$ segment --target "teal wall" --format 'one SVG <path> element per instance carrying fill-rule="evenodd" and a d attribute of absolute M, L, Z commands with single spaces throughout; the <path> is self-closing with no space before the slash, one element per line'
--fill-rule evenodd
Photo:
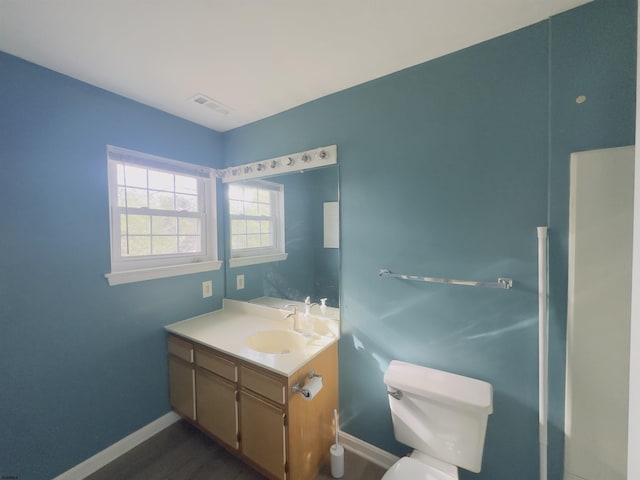
<path fill-rule="evenodd" d="M 550 480 L 561 480 L 562 471 L 568 196 L 568 158 L 571 151 L 624 145 L 634 143 L 635 69 L 635 0 L 596 2 L 527 28 L 313 102 L 225 134 L 225 161 L 233 165 L 334 143 L 338 145 L 341 184 L 342 260 L 342 338 L 340 342 L 340 405 L 342 430 L 399 455 L 408 449 L 394 440 L 382 374 L 391 359 L 405 360 L 489 381 L 494 386 L 494 414 L 490 417 L 482 473 L 461 472 L 461 478 L 504 479 L 538 479 L 537 258 L 536 226 L 549 224 L 551 241 Z M 396 272 L 494 281 L 500 275 L 514 278 L 514 289 L 506 291 L 411 283 L 377 277 L 377 270 L 384 267 Z M 586 94 L 587 102 L 578 106 L 574 98 Z"/>
<path fill-rule="evenodd" d="M 490 417 L 482 473 L 461 472 L 461 479 L 538 479 L 537 386 L 537 267 L 535 226 L 550 225 L 551 342 L 550 347 L 550 480 L 561 480 L 566 298 L 568 163 L 571 151 L 627 145 L 634 142 L 636 0 L 598 0 L 527 28 L 335 94 L 223 135 L 0 53 L 0 198 L 4 219 L 0 245 L 0 362 L 2 369 L 0 403 L 0 475 L 19 475 L 21 479 L 50 479 L 169 411 L 163 325 L 219 307 L 225 278 L 223 271 L 109 287 L 102 275 L 110 269 L 105 148 L 106 143 L 204 165 L 238 164 L 331 144 L 338 145 L 341 186 L 341 297 L 343 337 L 340 342 L 340 404 L 343 430 L 398 455 L 407 449 L 394 440 L 382 374 L 391 358 L 405 360 L 490 381 L 494 388 L 494 414 Z M 503 276 L 515 279 L 510 291 L 411 283 L 377 277 L 380 267 L 404 273 L 487 280 Z M 200 295 L 200 282 L 212 278 L 215 297 L 204 301 Z M 588 100 L 579 106 L 574 99 L 582 93 Z"/>
<path fill-rule="evenodd" d="M 549 278 L 550 292 L 550 379 L 550 442 L 549 459 L 550 479 L 562 479 L 563 443 L 564 369 L 565 355 L 567 299 L 567 254 L 569 189 L 569 156 L 571 152 L 634 144 L 635 140 L 636 34 L 637 2 L 632 0 L 601 0 L 551 18 L 550 67 L 551 102 L 550 132 L 549 220 L 550 234 Z M 575 100 L 580 95 L 586 95 L 587 101 L 578 105 Z"/>
<path fill-rule="evenodd" d="M 222 136 L 207 129 L 23 61 L 0 52 L 0 202 L 2 206 L 0 250 L 0 475 L 16 475 L 22 480 L 51 479 L 169 411 L 164 325 L 221 307 L 223 271 L 162 279 L 110 287 L 103 275 L 110 270 L 106 145 L 110 144 L 212 167 L 221 164 Z M 201 298 L 201 281 L 213 279 L 214 298 Z"/>

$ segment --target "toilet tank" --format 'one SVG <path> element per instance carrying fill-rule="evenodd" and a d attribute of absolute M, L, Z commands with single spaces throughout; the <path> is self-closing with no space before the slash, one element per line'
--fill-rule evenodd
<path fill-rule="evenodd" d="M 417 365 L 393 360 L 384 374 L 384 382 L 387 386 L 395 436 L 397 440 L 417 450 L 450 464 L 475 472 L 480 472 L 488 416 L 492 411 L 492 385 L 486 382 Z"/>

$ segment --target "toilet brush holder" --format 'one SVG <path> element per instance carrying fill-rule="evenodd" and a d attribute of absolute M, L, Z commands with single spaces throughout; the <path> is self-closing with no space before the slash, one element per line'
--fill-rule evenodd
<path fill-rule="evenodd" d="M 344 449 L 340 444 L 335 444 L 330 447 L 330 454 L 331 474 L 333 478 L 342 478 L 344 474 Z"/>
<path fill-rule="evenodd" d="M 344 474 L 344 449 L 339 443 L 339 435 L 338 437 L 339 427 L 337 409 L 334 409 L 335 442 L 330 448 L 330 456 L 331 474 L 333 478 L 342 478 Z"/>

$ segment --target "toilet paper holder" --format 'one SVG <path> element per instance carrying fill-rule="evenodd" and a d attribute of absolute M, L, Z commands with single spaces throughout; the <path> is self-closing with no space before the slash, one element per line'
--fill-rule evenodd
<path fill-rule="evenodd" d="M 304 386 L 301 387 L 298 382 L 291 387 L 291 391 L 294 393 L 300 392 L 301 394 L 304 387 Z M 309 370 L 307 377 L 310 379 L 317 377 L 321 379 L 323 378 L 322 375 L 316 374 L 315 370 L 311 370 L 310 372 Z"/>

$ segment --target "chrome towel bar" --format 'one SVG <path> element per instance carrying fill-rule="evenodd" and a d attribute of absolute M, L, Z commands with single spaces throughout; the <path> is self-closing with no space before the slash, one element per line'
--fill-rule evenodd
<path fill-rule="evenodd" d="M 389 269 L 379 269 L 379 277 L 388 277 L 399 278 L 405 280 L 419 281 L 424 282 L 460 285 L 478 287 L 509 289 L 513 286 L 513 280 L 510 278 L 504 278 L 502 277 L 498 278 L 497 282 L 492 282 L 472 281 L 452 279 L 433 277 L 429 277 L 410 275 L 392 273 Z"/>

